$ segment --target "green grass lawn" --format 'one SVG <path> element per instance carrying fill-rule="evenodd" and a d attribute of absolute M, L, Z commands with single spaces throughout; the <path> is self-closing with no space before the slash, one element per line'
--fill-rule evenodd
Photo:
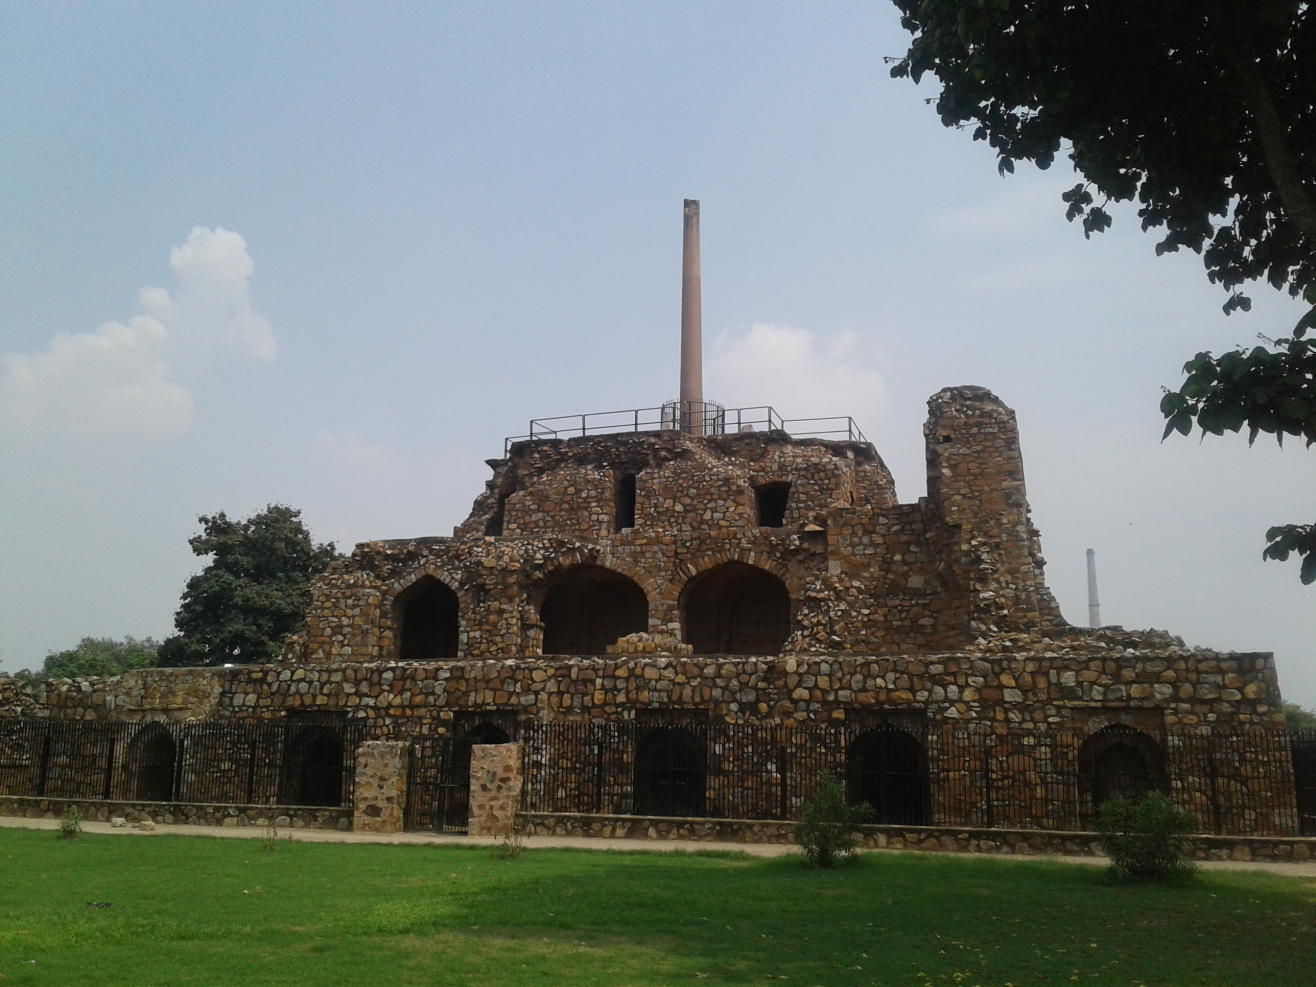
<path fill-rule="evenodd" d="M 1114 886 L 1099 867 L 917 855 L 867 855 L 857 865 L 833 871 L 810 871 L 796 858 L 532 850 L 516 860 L 499 859 L 483 848 L 286 843 L 267 851 L 259 840 L 85 835 L 63 842 L 50 831 L 0 830 L 0 984 L 194 984 L 675 983 L 914 984 L 1305 984 L 1316 980 L 1316 883 L 1261 874 L 1211 873 L 1180 887 Z"/>

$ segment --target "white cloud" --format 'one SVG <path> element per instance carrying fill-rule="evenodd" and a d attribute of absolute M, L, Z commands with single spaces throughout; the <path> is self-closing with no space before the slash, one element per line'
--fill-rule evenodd
<path fill-rule="evenodd" d="M 143 287 L 137 295 L 141 313 L 124 322 L 110 320 L 92 332 L 57 334 L 43 351 L 32 355 L 8 354 L 0 358 L 0 425 L 32 435 L 60 434 L 92 437 L 118 434 L 161 435 L 185 431 L 192 421 L 193 401 L 190 391 L 174 379 L 173 357 L 181 347 L 212 352 L 235 351 L 254 360 L 269 361 L 277 356 L 277 345 L 267 320 L 251 309 L 248 284 L 253 267 L 244 238 L 230 230 L 197 228 L 192 230 L 186 243 L 171 250 L 170 263 L 178 286 L 173 294 L 164 288 Z"/>
<path fill-rule="evenodd" d="M 0 385 L 0 420 L 16 429 L 94 435 L 123 431 L 150 435 L 182 431 L 190 424 L 193 408 L 191 393 L 169 379 L 169 367 L 161 355 L 168 332 L 160 321 L 146 314 L 126 322 L 108 322 L 92 333 L 58 334 L 44 351 L 34 356 L 8 355 L 3 358 L 4 378 Z"/>
<path fill-rule="evenodd" d="M 805 329 L 757 322 L 744 332 L 722 332 L 714 342 L 709 366 L 710 396 L 731 407 L 771 404 L 786 418 L 853 416 L 861 428 L 874 429 L 887 395 L 881 375 L 870 369 L 881 357 L 865 350 L 864 339 L 853 330 L 824 334 Z"/>
<path fill-rule="evenodd" d="M 268 363 L 277 357 L 278 347 L 268 321 L 251 309 L 248 284 L 253 271 L 253 263 L 243 236 L 221 228 L 211 230 L 198 227 L 193 229 L 186 243 L 171 250 L 169 262 L 179 285 L 173 298 L 161 289 L 144 289 L 141 302 L 161 305 L 176 326 L 189 336 L 204 340 L 217 349 L 233 349 L 253 359 Z"/>

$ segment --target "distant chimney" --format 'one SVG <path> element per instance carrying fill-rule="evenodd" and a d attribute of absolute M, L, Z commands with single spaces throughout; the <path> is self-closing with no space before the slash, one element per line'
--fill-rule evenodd
<path fill-rule="evenodd" d="M 1101 625 L 1100 608 L 1097 589 L 1097 581 L 1094 550 L 1089 548 L 1086 552 L 1089 610 L 1089 627 L 1098 629 Z"/>
<path fill-rule="evenodd" d="M 681 320 L 680 409 L 682 431 L 692 434 L 703 434 L 702 351 L 699 200 L 685 199 L 684 206 Z"/>

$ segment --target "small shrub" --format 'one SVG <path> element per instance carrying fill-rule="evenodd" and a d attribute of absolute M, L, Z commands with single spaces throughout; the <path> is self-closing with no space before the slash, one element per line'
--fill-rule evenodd
<path fill-rule="evenodd" d="M 261 840 L 262 849 L 266 851 L 274 851 L 278 849 L 281 841 L 292 842 L 292 834 L 281 835 L 275 821 L 269 820 L 264 828 Z"/>
<path fill-rule="evenodd" d="M 1187 837 L 1197 829 L 1197 820 L 1192 812 L 1180 809 L 1166 796 L 1157 792 L 1150 792 L 1140 799 L 1115 798 L 1106 801 L 1099 807 L 1097 823 L 1101 846 L 1110 857 L 1112 875 L 1122 880 L 1163 881 L 1190 873 L 1196 868 L 1191 858 L 1191 844 Z"/>
<path fill-rule="evenodd" d="M 61 839 L 73 839 L 83 832 L 81 825 L 83 818 L 77 806 L 70 806 L 59 820 L 59 834 Z"/>
<path fill-rule="evenodd" d="M 525 840 L 521 820 L 517 818 L 506 832 L 501 842 L 492 848 L 492 854 L 497 858 L 507 860 L 515 860 L 522 856 L 526 849 Z"/>
<path fill-rule="evenodd" d="M 858 827 L 872 815 L 872 808 L 865 803 L 853 805 L 847 804 L 843 782 L 830 772 L 823 776 L 817 792 L 804 800 L 801 809 L 801 818 L 796 827 L 796 841 L 811 862 L 818 867 L 832 867 L 853 853 L 858 843 Z"/>

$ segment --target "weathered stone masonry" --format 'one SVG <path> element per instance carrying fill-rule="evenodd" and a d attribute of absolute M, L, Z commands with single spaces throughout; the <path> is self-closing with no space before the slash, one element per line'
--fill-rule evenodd
<path fill-rule="evenodd" d="M 359 724 L 366 742 L 357 753 L 355 827 L 387 831 L 400 825 L 407 796 L 407 740 L 468 734 L 480 722 L 509 736 L 526 723 L 712 723 L 798 729 L 798 744 L 814 743 L 803 728 L 831 725 L 851 740 L 872 726 L 898 727 L 916 737 L 931 793 L 926 817 L 977 826 L 990 802 L 995 825 L 1049 826 L 1020 806 L 1056 778 L 1076 776 L 1083 738 L 1125 729 L 1125 756 L 1145 741 L 1151 782 L 1198 811 L 1214 807 L 1221 831 L 1285 834 L 1295 829 L 1291 768 L 1281 758 L 1230 750 L 1276 751 L 1283 720 L 1272 657 L 1191 649 L 1167 634 L 1079 630 L 1065 624 L 1044 581 L 1038 534 L 1030 521 L 1015 414 L 982 388 L 958 387 L 933 395 L 925 431 L 929 495 L 915 504 L 897 504 L 890 474 L 870 444 L 791 438 L 780 431 L 704 436 L 659 432 L 514 443 L 454 536 L 364 543 L 315 582 L 304 629 L 289 640 L 282 665 L 198 670 L 145 670 L 114 678 L 25 686 L 0 677 L 0 716 L 140 722 L 277 720 L 310 714 Z M 633 751 L 609 756 L 612 769 L 638 772 Z M 981 789 L 1008 774 L 1020 797 Z M 1209 760 L 1186 758 L 1199 739 L 1212 746 Z"/>

